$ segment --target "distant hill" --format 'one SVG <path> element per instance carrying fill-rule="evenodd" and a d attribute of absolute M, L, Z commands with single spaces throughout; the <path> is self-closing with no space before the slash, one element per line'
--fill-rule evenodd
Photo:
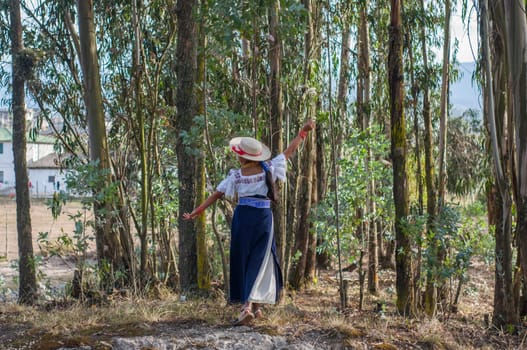
<path fill-rule="evenodd" d="M 462 113 L 467 109 L 473 109 L 481 111 L 482 107 L 481 93 L 476 83 L 472 81 L 472 75 L 476 68 L 476 62 L 465 62 L 459 64 L 459 68 L 461 77 L 458 81 L 452 83 L 450 89 L 450 102 L 453 107 L 452 113 L 454 116 Z"/>

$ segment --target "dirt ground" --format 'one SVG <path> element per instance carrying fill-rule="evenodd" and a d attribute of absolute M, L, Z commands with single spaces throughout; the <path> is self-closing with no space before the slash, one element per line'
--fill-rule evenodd
<path fill-rule="evenodd" d="M 80 211 L 83 212 L 82 206 L 80 202 L 75 202 L 67 203 L 64 207 L 62 213 L 57 220 L 53 219 L 51 212 L 44 199 L 33 199 L 30 208 L 33 242 L 34 253 L 39 255 L 39 248 L 37 240 L 40 232 L 48 232 L 50 241 L 55 239 L 64 233 L 72 234 L 74 229 L 74 222 L 68 216 L 76 214 Z M 10 261 L 18 257 L 18 250 L 16 220 L 16 201 L 7 197 L 0 197 L 0 257 L 4 260 Z M 87 219 L 91 220 L 92 216 L 92 212 L 87 212 Z"/>
<path fill-rule="evenodd" d="M 177 296 L 152 300 L 116 297 L 105 306 L 87 306 L 51 304 L 30 312 L 7 305 L 0 308 L 0 349 L 12 350 L 33 349 L 211 349 L 262 349 L 327 350 L 346 349 L 383 350 L 515 350 L 526 349 L 527 331 L 521 325 L 515 334 L 494 328 L 486 322 L 492 311 L 492 285 L 493 267 L 476 261 L 470 270 L 471 278 L 464 289 L 458 313 L 443 312 L 436 318 L 419 317 L 413 318 L 402 317 L 395 312 L 394 295 L 395 272 L 387 269 L 381 272 L 381 291 L 377 297 L 367 296 L 362 310 L 358 309 L 359 287 L 356 273 L 349 287 L 349 306 L 340 311 L 338 287 L 335 279 L 336 271 L 321 271 L 316 285 L 298 293 L 288 292 L 278 305 L 264 307 L 264 316 L 247 327 L 232 327 L 232 318 L 237 312 L 237 305 L 225 306 L 221 300 L 203 299 L 181 301 Z M 50 311 L 54 314 L 37 328 L 29 316 Z M 376 307 L 380 302 L 386 305 L 382 311 Z M 134 311 L 142 317 L 132 317 Z"/>
<path fill-rule="evenodd" d="M 188 343 L 181 348 L 193 349 L 202 348 L 231 349 L 252 348 L 258 334 L 271 334 L 285 337 L 289 345 L 269 348 L 297 349 L 435 349 L 462 350 L 483 349 L 527 349 L 527 329 L 523 323 L 514 333 L 493 328 L 489 321 L 492 317 L 493 304 L 494 266 L 475 259 L 470 269 L 470 279 L 464 286 L 457 312 L 443 312 L 436 318 L 405 318 L 396 314 L 394 302 L 395 271 L 385 270 L 380 272 L 381 290 L 377 296 L 367 296 L 363 308 L 359 312 L 359 286 L 357 274 L 353 272 L 348 291 L 349 303 L 347 310 L 339 310 L 339 296 L 335 271 L 320 272 L 317 285 L 298 293 L 289 292 L 279 306 L 267 308 L 265 319 L 248 328 L 231 328 L 230 323 L 237 310 L 220 307 L 212 301 L 205 300 L 193 305 L 189 311 L 180 300 L 164 304 L 162 300 L 154 301 L 120 300 L 100 308 L 89 307 L 82 309 L 74 303 L 57 308 L 51 303 L 27 314 L 11 304 L 0 304 L 0 349 L 56 349 L 60 348 L 81 349 L 126 349 L 175 348 L 176 339 L 187 339 Z M 10 266 L 10 261 L 17 258 L 16 215 L 15 201 L 0 197 L 0 257 L 0 276 L 9 281 L 17 272 Z M 73 233 L 73 222 L 67 217 L 82 210 L 81 203 L 69 203 L 58 220 L 53 220 L 50 212 L 43 200 L 32 202 L 31 213 L 35 254 L 40 252 L 37 241 L 38 232 L 49 232 L 51 241 L 63 233 Z M 153 310 L 154 315 L 141 320 L 125 320 L 111 321 L 88 312 L 105 315 L 122 302 L 132 305 L 122 310 Z M 41 268 L 50 280 L 67 279 L 72 270 L 65 261 L 56 257 L 44 259 Z M 45 326 L 35 327 L 34 323 L 28 320 L 28 315 L 50 312 L 58 315 L 57 320 Z M 203 335 L 215 335 L 215 340 L 203 339 L 193 334 L 191 330 Z M 87 316 L 73 322 L 73 314 L 87 312 Z M 221 342 L 225 339 L 236 339 L 228 346 Z M 122 342 L 135 342 L 134 345 L 118 346 Z M 158 345 L 161 338 L 166 344 Z M 65 326 L 66 318 L 71 325 Z M 92 320 L 93 325 L 83 319 Z M 305 347 L 298 346 L 300 341 Z"/>

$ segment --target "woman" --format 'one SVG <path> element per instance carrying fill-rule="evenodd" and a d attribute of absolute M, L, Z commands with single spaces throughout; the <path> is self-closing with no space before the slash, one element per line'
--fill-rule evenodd
<path fill-rule="evenodd" d="M 230 198 L 238 196 L 239 201 L 234 213 L 231 230 L 230 263 L 230 302 L 244 304 L 235 324 L 244 325 L 249 323 L 256 317 L 262 317 L 262 312 L 259 306 L 264 303 L 273 304 L 277 301 L 282 287 L 282 276 L 277 257 L 273 229 L 273 219 L 271 207 L 271 201 L 268 197 L 270 183 L 277 180 L 285 181 L 287 161 L 296 150 L 301 142 L 314 127 L 314 122 L 310 119 L 302 128 L 299 133 L 282 153 L 269 161 L 271 154 L 269 148 L 255 139 L 248 137 L 240 137 L 230 140 L 230 148 L 237 156 L 240 163 L 240 169 L 232 169 L 228 176 L 218 186 L 215 192 L 200 205 L 190 213 L 183 213 L 183 219 L 190 220 L 199 215 L 209 206 L 224 195 Z"/>

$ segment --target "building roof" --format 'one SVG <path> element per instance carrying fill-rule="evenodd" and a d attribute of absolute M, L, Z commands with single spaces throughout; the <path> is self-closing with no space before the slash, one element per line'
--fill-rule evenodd
<path fill-rule="evenodd" d="M 35 161 L 29 160 L 27 163 L 27 168 L 34 169 L 55 169 L 60 168 L 60 158 L 58 154 L 56 153 L 51 153 Z"/>
<path fill-rule="evenodd" d="M 8 129 L 1 127 L 0 128 L 0 142 L 11 142 L 12 140 L 12 134 Z"/>
<path fill-rule="evenodd" d="M 29 132 L 27 136 L 27 143 L 51 144 L 54 144 L 55 140 L 53 137 L 49 136 L 41 135 L 37 135 L 35 139 L 30 138 L 29 136 Z M 0 127 L 0 142 L 12 142 L 12 131 L 9 129 L 4 127 Z"/>

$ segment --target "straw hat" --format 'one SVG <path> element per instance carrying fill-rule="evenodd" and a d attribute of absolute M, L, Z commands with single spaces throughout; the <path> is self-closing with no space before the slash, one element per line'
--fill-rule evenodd
<path fill-rule="evenodd" d="M 259 141 L 253 138 L 249 137 L 235 137 L 230 142 L 230 146 L 231 150 L 240 156 L 248 160 L 261 161 L 269 159 L 271 155 L 270 149 L 265 145 Z"/>

